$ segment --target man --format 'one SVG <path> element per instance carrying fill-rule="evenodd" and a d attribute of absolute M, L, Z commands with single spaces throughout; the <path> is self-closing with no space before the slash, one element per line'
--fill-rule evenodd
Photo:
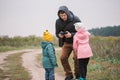
<path fill-rule="evenodd" d="M 64 69 L 66 78 L 64 79 L 67 80 L 72 80 L 73 78 L 73 74 L 70 66 L 69 63 L 68 59 L 73 50 L 73 37 L 76 32 L 74 25 L 74 23 L 79 22 L 81 22 L 79 18 L 72 13 L 66 6 L 60 6 L 58 12 L 58 17 L 59 17 L 56 21 L 55 27 L 56 29 L 56 36 L 58 37 L 59 41 L 59 46 L 63 47 L 62 48 L 62 50 L 61 59 L 60 57 L 62 65 Z M 75 54 L 74 55 L 73 57 L 74 61 L 74 65 L 75 69 L 74 67 L 75 71 L 74 69 L 75 73 L 74 74 L 77 80 L 78 79 L 80 74 L 78 63 L 79 65 L 77 58 Z"/>

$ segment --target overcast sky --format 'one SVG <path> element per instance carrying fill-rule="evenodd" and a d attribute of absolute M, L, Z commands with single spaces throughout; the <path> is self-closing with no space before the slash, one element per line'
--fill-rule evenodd
<path fill-rule="evenodd" d="M 92 28 L 109 26 L 120 25 L 120 0 L 0 0 L 0 35 L 19 36 L 27 36 L 32 35 L 41 36 L 43 32 L 43 31 L 47 29 L 54 34 L 55 34 L 55 22 L 58 17 L 57 14 L 57 12 L 59 8 L 59 6 L 64 5 L 66 5 L 69 9 L 70 10 L 81 19 L 81 21 L 85 24 L 87 29 L 91 29 Z"/>

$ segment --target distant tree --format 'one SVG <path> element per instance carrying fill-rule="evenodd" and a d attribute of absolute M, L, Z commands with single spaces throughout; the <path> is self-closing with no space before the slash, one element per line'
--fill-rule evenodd
<path fill-rule="evenodd" d="M 93 35 L 98 36 L 120 36 L 120 25 L 116 26 L 109 26 L 98 28 L 94 28 L 87 31 L 91 32 Z"/>

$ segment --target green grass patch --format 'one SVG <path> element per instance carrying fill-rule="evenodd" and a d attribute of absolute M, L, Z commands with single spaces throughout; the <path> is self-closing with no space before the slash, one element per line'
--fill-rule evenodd
<path fill-rule="evenodd" d="M 0 52 L 3 52 L 12 50 L 16 50 L 17 48 L 16 47 L 4 46 L 0 46 Z"/>
<path fill-rule="evenodd" d="M 12 54 L 5 59 L 6 63 L 3 65 L 5 65 L 4 69 L 5 67 L 5 71 L 2 71 L 0 70 L 1 73 L 0 80 L 3 80 L 7 78 L 10 80 L 30 80 L 30 76 L 28 72 L 23 68 L 25 67 L 22 67 L 22 63 L 20 55 L 21 57 L 22 53 L 18 53 L 16 54 Z"/>
<path fill-rule="evenodd" d="M 120 64 L 114 64 L 110 62 L 106 61 L 101 61 L 95 60 L 92 58 L 91 58 L 89 63 L 88 66 L 88 71 L 87 76 L 88 80 L 116 80 L 120 79 L 120 74 L 119 76 L 120 72 L 120 67 L 119 69 Z"/>
<path fill-rule="evenodd" d="M 114 58 L 103 58 L 97 57 L 93 57 L 92 59 L 97 61 L 100 62 L 108 62 L 114 64 L 120 64 L 120 59 Z"/>
<path fill-rule="evenodd" d="M 0 46 L 0 52 L 4 52 L 9 51 L 16 50 L 29 49 L 37 49 L 41 47 L 39 46 L 28 46 L 18 47 L 6 46 Z"/>

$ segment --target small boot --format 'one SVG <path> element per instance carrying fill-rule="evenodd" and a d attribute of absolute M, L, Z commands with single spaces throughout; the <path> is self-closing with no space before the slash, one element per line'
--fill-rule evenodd
<path fill-rule="evenodd" d="M 79 80 L 87 80 L 84 78 L 80 77 Z"/>

